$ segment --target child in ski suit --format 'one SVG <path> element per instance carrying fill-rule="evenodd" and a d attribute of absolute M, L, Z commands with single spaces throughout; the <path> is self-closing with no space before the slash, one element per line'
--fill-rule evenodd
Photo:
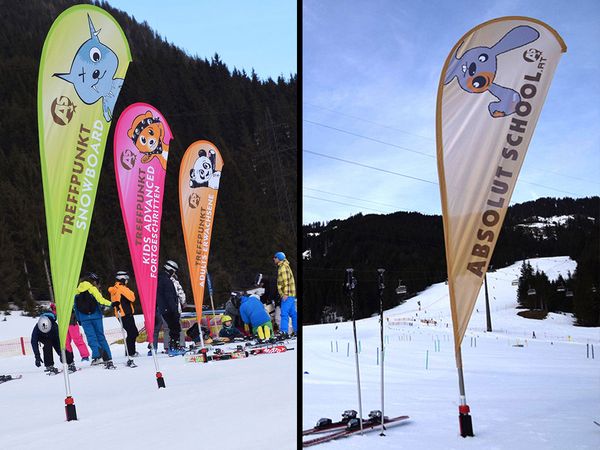
<path fill-rule="evenodd" d="M 219 338 L 224 338 L 228 340 L 232 340 L 235 338 L 242 338 L 243 336 L 240 330 L 233 326 L 233 321 L 231 317 L 227 315 L 223 315 L 221 319 L 222 327 L 219 333 Z"/>
<path fill-rule="evenodd" d="M 136 339 L 139 334 L 134 318 L 134 309 L 135 295 L 133 291 L 127 287 L 129 276 L 126 271 L 118 271 L 115 277 L 115 284 L 107 289 L 111 296 L 112 305 L 115 315 L 121 322 L 124 329 L 127 333 L 126 343 L 127 351 L 129 356 L 137 356 L 136 347 Z"/>
<path fill-rule="evenodd" d="M 291 316 L 294 335 L 297 331 L 296 293 L 295 282 L 293 274 L 288 261 L 283 252 L 277 252 L 273 257 L 273 262 L 278 266 L 277 285 L 278 292 L 281 299 L 281 308 L 280 331 L 287 334 L 289 326 L 289 318 Z"/>
<path fill-rule="evenodd" d="M 107 368 L 114 368 L 111 351 L 103 331 L 103 315 L 99 305 L 111 307 L 111 302 L 103 297 L 98 288 L 100 284 L 99 278 L 95 273 L 89 272 L 82 280 L 76 289 L 77 293 L 75 297 L 75 311 L 77 319 L 83 328 L 89 344 L 92 350 L 92 365 L 99 364 L 101 357 Z"/>
<path fill-rule="evenodd" d="M 60 347 L 58 327 L 56 320 L 56 316 L 52 313 L 48 312 L 42 314 L 33 329 L 31 337 L 31 343 L 35 359 L 35 363 L 36 367 L 40 367 L 43 361 L 45 367 L 45 371 L 54 373 L 58 373 L 58 369 L 54 368 L 54 361 L 52 351 L 53 347 L 62 362 Z M 65 352 L 70 371 L 76 370 L 73 360 L 73 352 L 66 350 Z M 43 359 L 40 357 L 39 344 L 43 344 Z"/>
<path fill-rule="evenodd" d="M 251 327 L 253 334 L 258 336 L 261 340 L 270 338 L 273 333 L 273 327 L 270 318 L 258 296 L 255 294 L 241 297 L 240 314 L 243 321 Z"/>
<path fill-rule="evenodd" d="M 81 357 L 81 361 L 88 361 L 90 354 L 89 350 L 81 334 L 74 310 L 72 310 L 66 340 L 65 350 L 73 353 L 72 342 L 74 342 L 79 352 Z M 50 304 L 51 309 L 56 317 L 56 305 L 53 303 Z"/>

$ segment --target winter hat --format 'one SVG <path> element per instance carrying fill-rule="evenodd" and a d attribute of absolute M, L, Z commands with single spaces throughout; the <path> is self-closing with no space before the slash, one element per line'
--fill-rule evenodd
<path fill-rule="evenodd" d="M 169 260 L 164 264 L 164 268 L 165 270 L 174 272 L 178 271 L 178 265 L 175 261 L 171 260 Z"/>
<path fill-rule="evenodd" d="M 284 253 L 282 252 L 278 252 L 274 254 L 274 257 L 278 259 L 279 261 L 283 261 L 286 257 Z"/>
<path fill-rule="evenodd" d="M 86 274 L 86 278 L 90 281 L 97 283 L 101 282 L 100 281 L 100 277 L 95 273 L 93 272 L 89 272 Z"/>

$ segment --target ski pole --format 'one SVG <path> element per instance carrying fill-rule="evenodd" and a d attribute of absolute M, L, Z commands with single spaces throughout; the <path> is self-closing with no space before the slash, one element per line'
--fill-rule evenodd
<path fill-rule="evenodd" d="M 115 314 L 118 321 L 120 325 L 121 332 L 125 349 L 126 356 L 128 361 L 132 360 L 131 359 L 129 355 L 126 341 L 124 329 L 119 310 L 115 307 Z"/>
<path fill-rule="evenodd" d="M 377 270 L 378 274 L 378 286 L 379 290 L 380 310 L 380 327 L 381 349 L 381 414 L 381 431 L 380 436 L 385 436 L 384 431 L 385 430 L 384 423 L 384 346 L 383 323 L 383 292 L 385 287 L 384 282 L 384 275 L 385 269 L 380 268 Z"/>
<path fill-rule="evenodd" d="M 354 269 L 350 268 L 346 270 L 346 281 L 345 285 L 347 290 L 349 294 L 351 305 L 351 312 L 353 324 L 353 330 L 355 349 L 355 361 L 357 377 L 358 398 L 359 406 L 359 419 L 361 434 L 363 433 L 362 405 L 360 385 L 360 376 L 358 354 L 358 346 L 357 337 L 355 316 L 354 311 L 354 290 L 356 286 L 356 280 L 353 275 L 353 270 Z"/>

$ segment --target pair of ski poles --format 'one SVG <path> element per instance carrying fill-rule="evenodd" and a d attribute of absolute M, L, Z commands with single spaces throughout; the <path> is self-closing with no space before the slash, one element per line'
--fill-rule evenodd
<path fill-rule="evenodd" d="M 356 327 L 356 323 L 354 311 L 354 290 L 356 287 L 357 281 L 353 274 L 353 269 L 349 267 L 346 271 L 346 278 L 345 287 L 350 297 L 352 321 L 353 321 L 353 329 L 355 352 L 355 360 L 357 379 L 359 410 L 359 419 L 361 434 L 363 430 L 362 405 L 360 383 L 360 376 L 358 354 L 358 345 Z M 381 431 L 380 436 L 385 436 L 384 417 L 384 347 L 383 324 L 383 291 L 385 287 L 384 282 L 384 275 L 385 269 L 381 268 L 377 270 L 378 274 L 378 283 L 380 306 L 380 324 L 381 352 Z"/>

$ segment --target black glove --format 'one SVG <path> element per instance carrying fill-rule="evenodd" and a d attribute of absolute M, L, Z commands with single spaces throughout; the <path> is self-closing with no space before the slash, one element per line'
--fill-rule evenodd
<path fill-rule="evenodd" d="M 35 363 L 36 367 L 40 367 L 42 363 L 42 362 L 41 358 L 37 357 L 36 356 Z"/>
<path fill-rule="evenodd" d="M 118 308 L 120 305 L 120 301 L 115 301 L 111 303 L 111 304 L 113 308 Z"/>

